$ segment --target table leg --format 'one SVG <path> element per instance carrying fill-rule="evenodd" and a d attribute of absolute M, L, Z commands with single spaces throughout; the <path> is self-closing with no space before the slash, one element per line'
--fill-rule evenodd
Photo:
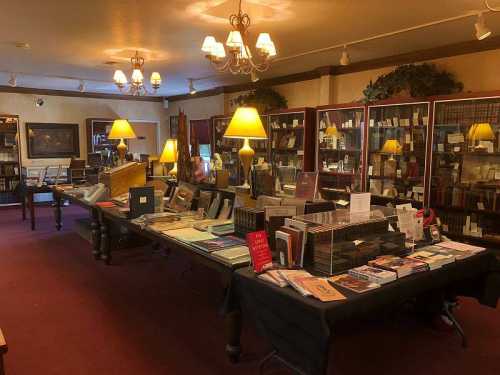
<path fill-rule="evenodd" d="M 241 347 L 240 343 L 242 326 L 242 317 L 240 309 L 233 311 L 229 312 L 226 317 L 226 328 L 227 336 L 226 353 L 232 363 L 237 363 L 239 360 L 241 352 Z"/>
<path fill-rule="evenodd" d="M 34 196 L 33 192 L 29 192 L 31 193 L 28 193 L 28 203 L 30 212 L 31 230 L 35 230 L 36 223 L 35 222 L 35 215 L 34 200 Z"/>
<path fill-rule="evenodd" d="M 101 237 L 100 242 L 100 256 L 103 261 L 108 265 L 111 263 L 111 258 L 110 239 L 109 234 L 108 232 L 109 228 L 104 218 L 101 222 L 100 233 Z"/>
<path fill-rule="evenodd" d="M 25 192 L 23 192 L 22 195 L 21 203 L 22 207 L 22 220 L 25 221 L 26 219 L 26 197 L 27 193 Z"/>
<path fill-rule="evenodd" d="M 101 235 L 100 228 L 101 226 L 99 220 L 99 216 L 96 209 L 94 208 L 92 209 L 91 210 L 91 223 L 92 239 L 93 251 L 93 255 L 96 260 L 100 259 L 100 245 Z"/>
<path fill-rule="evenodd" d="M 54 211 L 56 224 L 56 228 L 59 232 L 61 230 L 62 226 L 62 213 L 61 208 L 62 200 L 60 196 L 59 195 L 55 195 L 55 202 Z"/>

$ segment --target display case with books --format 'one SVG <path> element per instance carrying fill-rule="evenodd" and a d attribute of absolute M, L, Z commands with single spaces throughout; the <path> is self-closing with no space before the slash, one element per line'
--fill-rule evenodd
<path fill-rule="evenodd" d="M 445 234 L 468 239 L 489 240 L 497 243 L 500 242 L 500 227 L 498 223 L 500 216 L 500 144 L 499 140 L 500 124 L 500 93 L 496 95 L 477 95 L 466 97 L 436 100 L 434 104 L 434 118 L 430 190 L 430 207 L 436 208 Z"/>
<path fill-rule="evenodd" d="M 0 115 L 0 206 L 20 204 L 20 196 L 19 192 L 21 179 L 21 163 L 19 139 L 19 119 L 17 116 L 5 115 Z"/>
<path fill-rule="evenodd" d="M 216 116 L 211 118 L 211 137 L 212 155 L 218 153 L 222 160 L 224 169 L 229 171 L 229 184 L 234 186 L 239 185 L 243 182 L 243 172 L 240 163 L 238 153 L 243 144 L 242 139 L 225 138 L 224 134 L 231 120 L 232 116 Z M 255 152 L 253 163 L 261 165 L 265 163 L 269 164 L 270 161 L 269 156 L 268 140 L 250 140 L 250 144 Z M 260 117 L 269 138 L 268 125 L 268 115 L 261 115 Z"/>
<path fill-rule="evenodd" d="M 304 266 L 320 273 L 329 275 L 364 265 L 369 261 L 381 255 L 400 255 L 405 254 L 405 234 L 397 231 L 389 231 L 389 225 L 396 229 L 397 213 L 395 209 L 382 206 L 371 206 L 371 210 L 366 213 L 352 215 L 348 209 L 340 209 L 333 211 L 297 216 L 293 219 L 307 224 L 307 248 L 305 252 Z"/>
<path fill-rule="evenodd" d="M 317 115 L 316 169 L 319 173 L 320 190 L 325 198 L 334 195 L 343 197 L 345 192 L 360 192 L 363 188 L 362 180 L 363 176 L 362 168 L 363 164 L 363 132 L 365 120 L 365 106 L 358 104 L 347 104 L 345 105 L 331 106 L 318 108 Z"/>
<path fill-rule="evenodd" d="M 430 114 L 430 101 L 412 101 L 401 103 L 381 103 L 368 106 L 367 188 L 372 194 L 372 203 L 378 204 L 395 203 L 411 203 L 417 207 L 423 207 L 425 187 L 424 182 L 427 148 L 427 136 Z"/>
<path fill-rule="evenodd" d="M 268 114 L 269 127 L 270 155 L 275 194 L 280 195 L 289 195 L 293 196 L 295 192 L 297 174 L 303 171 L 310 172 L 315 170 L 314 164 L 315 132 L 315 111 L 311 108 L 301 108 L 299 109 L 289 109 L 272 112 Z"/>

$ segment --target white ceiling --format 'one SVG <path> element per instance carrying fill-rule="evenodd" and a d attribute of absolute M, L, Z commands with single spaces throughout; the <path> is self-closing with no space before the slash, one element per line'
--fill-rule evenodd
<path fill-rule="evenodd" d="M 214 75 L 214 71 L 200 50 L 204 36 L 210 34 L 223 41 L 230 29 L 226 18 L 237 9 L 237 0 L 20 0 L 1 0 L 0 72 L 18 72 L 17 86 L 78 91 L 79 79 L 86 79 L 86 92 L 119 93 L 112 83 L 113 72 L 117 66 L 129 73 L 128 58 L 139 48 L 146 57 L 146 77 L 154 70 L 159 70 L 165 80 L 158 94 L 166 96 L 187 93 L 187 78 L 212 77 L 196 82 L 197 89 L 202 90 L 225 84 L 247 82 L 250 78 L 227 75 Z M 255 38 L 260 31 L 270 32 L 281 58 L 314 49 L 342 43 L 484 9 L 482 0 L 243 0 L 243 10 L 248 12 L 252 20 L 251 35 Z M 351 58 L 354 62 L 444 45 L 474 39 L 474 17 L 384 39 L 349 47 Z M 329 52 L 275 63 L 269 71 L 261 76 L 265 78 L 284 75 L 308 70 L 321 66 L 338 64 L 341 49 Z M 500 35 L 500 13 L 487 13 L 484 18 L 495 35 Z M 7 85 L 9 73 L 0 73 L 0 85 Z M 15 48 L 14 42 L 30 43 L 31 49 Z M 491 5 L 500 7 L 500 0 L 490 0 Z M 110 61 L 117 62 L 115 66 L 105 65 Z"/>

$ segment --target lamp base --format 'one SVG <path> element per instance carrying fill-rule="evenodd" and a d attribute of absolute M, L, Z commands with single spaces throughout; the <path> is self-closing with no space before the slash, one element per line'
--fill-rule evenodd
<path fill-rule="evenodd" d="M 127 146 L 124 142 L 123 138 L 122 138 L 117 146 L 118 157 L 119 157 L 121 163 L 123 164 L 127 150 Z"/>
<path fill-rule="evenodd" d="M 177 162 L 175 162 L 173 168 L 167 173 L 171 176 L 176 177 L 178 172 L 177 167 Z"/>
<path fill-rule="evenodd" d="M 244 174 L 244 182 L 241 188 L 246 189 L 250 189 L 250 186 L 248 177 L 252 162 L 255 152 L 250 146 L 248 138 L 244 138 L 244 142 L 243 146 L 239 151 L 239 156 L 242 166 Z"/>

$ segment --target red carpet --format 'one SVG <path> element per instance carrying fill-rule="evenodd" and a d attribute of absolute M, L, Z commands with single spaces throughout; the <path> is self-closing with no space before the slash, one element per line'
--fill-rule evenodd
<path fill-rule="evenodd" d="M 173 254 L 168 258 L 143 250 L 123 253 L 116 258 L 116 265 L 106 266 L 92 258 L 90 246 L 70 229 L 74 219 L 86 215 L 85 211 L 72 207 L 63 209 L 64 227 L 60 233 L 55 230 L 50 208 L 38 208 L 37 232 L 30 231 L 28 221 L 22 223 L 19 209 L 0 210 L 0 325 L 9 343 L 9 352 L 5 357 L 7 375 L 84 375 L 243 374 L 257 374 L 259 361 L 269 350 L 255 333 L 252 323 L 246 321 L 243 342 L 245 353 L 240 364 L 232 365 L 226 360 L 224 349 L 225 342 L 223 321 L 216 313 L 221 297 L 217 274 L 199 266 L 181 276 L 189 264 L 181 257 Z M 334 337 L 330 369 L 332 374 L 350 375 L 357 374 L 459 374 L 500 375 L 500 311 L 480 306 L 475 300 L 464 299 L 457 314 L 469 336 L 470 348 L 463 350 L 454 332 L 436 332 L 410 319 L 364 325 Z M 266 373 L 275 375 L 291 373 L 273 362 Z"/>

